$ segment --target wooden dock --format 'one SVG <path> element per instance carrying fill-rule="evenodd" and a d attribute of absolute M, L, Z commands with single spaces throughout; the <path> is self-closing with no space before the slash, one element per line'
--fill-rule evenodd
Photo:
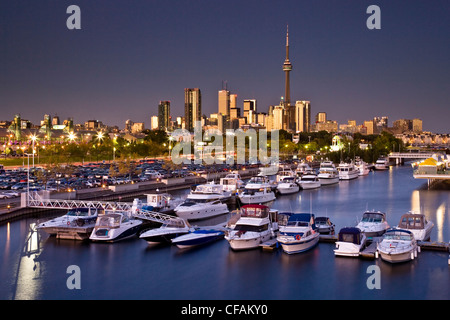
<path fill-rule="evenodd" d="M 421 249 L 426 250 L 430 250 L 445 251 L 450 252 L 450 243 L 446 242 L 439 242 L 423 241 L 419 241 L 417 242 Z"/>
<path fill-rule="evenodd" d="M 277 238 L 272 238 L 259 245 L 264 250 L 269 251 L 273 251 L 279 248 L 279 244 L 278 243 Z"/>

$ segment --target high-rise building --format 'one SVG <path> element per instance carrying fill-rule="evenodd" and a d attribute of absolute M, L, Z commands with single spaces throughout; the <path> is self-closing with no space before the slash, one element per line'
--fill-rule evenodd
<path fill-rule="evenodd" d="M 422 128 L 422 121 L 423 120 L 419 119 L 416 118 L 412 120 L 412 129 L 414 133 L 421 133 L 423 131 Z"/>
<path fill-rule="evenodd" d="M 317 123 L 325 123 L 327 120 L 327 116 L 326 112 L 321 112 L 317 113 L 315 121 Z"/>
<path fill-rule="evenodd" d="M 311 110 L 310 105 L 310 101 L 296 101 L 295 108 L 295 131 L 298 132 L 309 132 L 310 130 L 310 114 Z"/>
<path fill-rule="evenodd" d="M 189 131 L 193 131 L 195 126 L 196 121 L 201 121 L 202 112 L 201 109 L 201 92 L 199 88 L 185 88 L 184 92 L 185 94 L 185 128 Z"/>
<path fill-rule="evenodd" d="M 237 108 L 237 94 L 230 94 L 230 109 L 233 108 Z"/>
<path fill-rule="evenodd" d="M 252 123 L 250 122 L 249 121 L 249 116 L 250 110 L 254 116 L 257 112 L 257 103 L 256 99 L 245 99 L 243 102 L 243 117 L 246 118 L 247 118 L 247 123 Z M 250 120 L 252 120 L 251 118 Z"/>
<path fill-rule="evenodd" d="M 170 126 L 170 101 L 160 101 L 158 107 L 158 125 L 160 130 L 169 130 Z"/>
<path fill-rule="evenodd" d="M 230 91 L 226 90 L 221 90 L 219 91 L 218 92 L 218 113 L 227 116 L 230 114 Z"/>

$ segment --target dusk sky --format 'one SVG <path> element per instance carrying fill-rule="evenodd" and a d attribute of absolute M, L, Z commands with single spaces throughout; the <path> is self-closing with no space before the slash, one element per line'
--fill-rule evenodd
<path fill-rule="evenodd" d="M 423 129 L 437 133 L 450 133 L 450 0 L 421 1 L 379 0 L 276 0 L 181 0 L 85 0 L 1 0 L 0 8 L 0 120 L 12 120 L 16 113 L 37 124 L 45 114 L 57 115 L 63 120 L 71 116 L 77 124 L 93 118 L 123 128 L 127 118 L 150 127 L 150 117 L 157 114 L 159 100 L 171 100 L 171 117 L 184 116 L 184 88 L 201 88 L 203 114 L 217 113 L 217 93 L 225 80 L 231 92 L 237 94 L 240 108 L 244 99 L 257 99 L 258 112 L 267 112 L 269 105 L 278 105 L 284 92 L 284 73 L 281 68 L 285 58 L 286 27 L 289 23 L 290 57 L 293 67 L 291 74 L 291 100 L 311 100 L 312 122 L 317 112 L 327 112 L 328 118 L 342 124 L 353 118 L 359 124 L 376 116 L 389 116 L 389 127 L 395 119 L 423 119 Z M 366 27 L 367 7 L 374 4 L 381 8 L 381 30 L 370 30 Z M 81 8 L 81 30 L 70 30 L 66 27 L 67 7 L 73 4 Z"/>

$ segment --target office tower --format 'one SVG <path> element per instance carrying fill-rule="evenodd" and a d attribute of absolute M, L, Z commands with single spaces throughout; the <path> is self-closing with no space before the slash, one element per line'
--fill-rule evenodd
<path fill-rule="evenodd" d="M 295 108 L 295 131 L 298 132 L 309 132 L 310 130 L 310 101 L 296 101 Z"/>
<path fill-rule="evenodd" d="M 193 131 L 196 123 L 196 121 L 201 121 L 201 114 L 202 116 L 201 107 L 201 92 L 199 88 L 185 88 L 184 93 L 185 91 L 185 129 L 191 132 Z"/>
<path fill-rule="evenodd" d="M 315 121 L 317 123 L 325 123 L 327 120 L 327 116 L 326 112 L 321 112 L 317 113 Z"/>
<path fill-rule="evenodd" d="M 247 118 L 247 123 L 250 123 L 248 118 L 249 116 L 250 111 L 252 111 L 252 115 L 255 115 L 257 112 L 257 103 L 256 99 L 245 99 L 243 102 L 243 117 L 246 118 Z"/>
<path fill-rule="evenodd" d="M 159 123 L 158 125 L 159 120 L 158 116 L 152 116 L 151 119 L 151 130 L 157 130 L 159 127 Z"/>
<path fill-rule="evenodd" d="M 377 132 L 376 126 L 373 120 L 368 120 L 370 121 L 364 121 L 364 127 L 366 127 L 366 134 L 370 135 L 378 133 Z"/>
<path fill-rule="evenodd" d="M 240 110 L 240 108 L 230 108 L 230 120 L 234 119 L 239 118 L 241 117 Z"/>
<path fill-rule="evenodd" d="M 163 130 L 168 131 L 170 127 L 170 101 L 160 101 L 158 107 L 158 126 L 160 130 Z"/>
<path fill-rule="evenodd" d="M 221 90 L 219 91 L 218 92 L 218 113 L 227 116 L 230 114 L 230 91 L 226 90 Z"/>
<path fill-rule="evenodd" d="M 52 126 L 56 126 L 60 125 L 60 121 L 59 116 L 55 115 L 52 120 Z"/>
<path fill-rule="evenodd" d="M 237 94 L 230 94 L 230 109 L 233 108 L 238 108 L 237 105 Z"/>

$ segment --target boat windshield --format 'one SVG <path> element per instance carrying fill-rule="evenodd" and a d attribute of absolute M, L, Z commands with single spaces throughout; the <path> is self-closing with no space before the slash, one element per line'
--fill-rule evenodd
<path fill-rule="evenodd" d="M 260 232 L 264 231 L 268 229 L 268 224 L 260 225 L 262 226 L 248 225 L 241 225 L 237 224 L 234 228 L 235 231 L 242 232 Z"/>
<path fill-rule="evenodd" d="M 120 226 L 122 215 L 118 214 L 109 214 L 100 217 L 99 216 L 96 222 L 96 226 L 109 227 L 116 227 Z"/>
<path fill-rule="evenodd" d="M 407 241 L 411 241 L 413 237 L 412 234 L 410 234 L 403 232 L 389 232 L 384 235 L 384 239 L 386 240 L 390 240 Z"/>
<path fill-rule="evenodd" d="M 306 227 L 310 224 L 308 222 L 304 221 L 288 221 L 287 226 L 298 227 Z"/>
<path fill-rule="evenodd" d="M 381 222 L 385 219 L 383 219 L 383 214 L 379 213 L 364 213 L 361 221 L 364 222 Z"/>
<path fill-rule="evenodd" d="M 87 216 L 91 215 L 88 213 L 90 213 L 89 209 L 85 208 L 81 208 L 79 209 L 71 210 L 65 215 L 70 216 Z"/>

